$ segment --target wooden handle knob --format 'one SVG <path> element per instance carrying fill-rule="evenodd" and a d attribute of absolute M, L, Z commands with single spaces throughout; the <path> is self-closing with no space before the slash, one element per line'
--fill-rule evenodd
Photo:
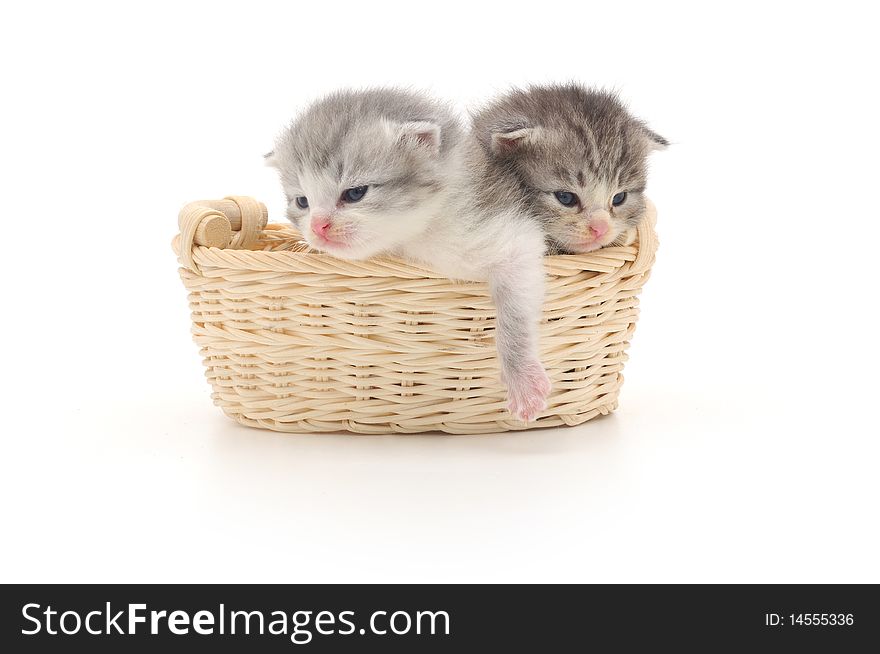
<path fill-rule="evenodd" d="M 242 230 L 242 218 L 241 207 L 232 199 L 202 200 L 189 203 L 180 211 L 179 222 L 183 232 L 183 222 L 197 221 L 193 235 L 193 244 L 207 247 L 228 248 L 232 242 L 235 233 Z M 257 203 L 260 210 L 260 219 L 255 231 L 263 231 L 268 221 L 268 211 L 264 203 Z"/>
<path fill-rule="evenodd" d="M 221 200 L 202 200 L 194 202 L 193 204 L 213 209 L 222 213 L 228 218 L 232 231 L 240 231 L 242 227 L 242 218 L 240 206 L 233 199 L 223 199 Z M 258 203 L 261 211 L 260 229 L 264 229 L 268 221 L 268 211 L 266 207 L 263 203 Z"/>
<path fill-rule="evenodd" d="M 228 219 L 224 216 L 215 214 L 207 217 L 200 222 L 196 229 L 194 236 L 194 242 L 199 245 L 209 247 L 226 248 L 232 240 L 232 228 Z"/>

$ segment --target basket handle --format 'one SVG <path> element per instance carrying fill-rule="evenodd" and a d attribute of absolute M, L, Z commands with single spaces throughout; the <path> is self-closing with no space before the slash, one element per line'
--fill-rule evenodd
<path fill-rule="evenodd" d="M 656 253 L 659 243 L 655 229 L 657 212 L 656 207 L 650 199 L 646 199 L 646 213 L 643 219 L 638 225 L 637 229 L 639 249 L 636 258 L 631 267 L 631 271 L 636 272 L 641 272 L 649 270 L 654 262 Z"/>
<path fill-rule="evenodd" d="M 244 196 L 228 196 L 221 200 L 202 200 L 189 203 L 181 209 L 178 218 L 180 233 L 178 245 L 180 263 L 198 273 L 198 268 L 193 258 L 193 248 L 197 246 L 239 249 L 249 248 L 257 242 L 268 221 L 268 211 L 265 205 L 250 197 Z"/>

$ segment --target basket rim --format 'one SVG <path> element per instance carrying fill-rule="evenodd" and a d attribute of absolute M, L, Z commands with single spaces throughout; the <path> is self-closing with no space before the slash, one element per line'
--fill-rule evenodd
<path fill-rule="evenodd" d="M 306 251 L 243 249 L 211 247 L 193 243 L 190 248 L 190 263 L 182 255 L 181 244 L 182 236 L 178 233 L 172 241 L 172 248 L 183 266 L 200 275 L 205 268 L 220 268 L 247 271 L 264 271 L 343 275 L 355 277 L 394 277 L 408 279 L 447 279 L 445 275 L 415 265 L 396 257 L 384 256 L 361 261 L 341 259 L 329 254 L 311 250 Z M 646 215 L 637 229 L 638 237 L 634 245 L 607 247 L 586 254 L 558 254 L 545 256 L 545 266 L 548 273 L 554 276 L 566 277 L 586 272 L 611 273 L 629 263 L 636 270 L 649 269 L 653 263 L 658 245 L 656 231 L 656 208 L 652 201 L 646 198 Z M 291 224 L 271 223 L 262 228 L 270 232 L 286 232 L 294 239 L 299 233 Z"/>

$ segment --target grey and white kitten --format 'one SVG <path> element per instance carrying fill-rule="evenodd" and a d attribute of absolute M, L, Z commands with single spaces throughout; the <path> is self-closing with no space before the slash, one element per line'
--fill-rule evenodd
<path fill-rule="evenodd" d="M 450 108 L 424 95 L 397 89 L 338 92 L 312 104 L 280 135 L 266 162 L 278 169 L 288 202 L 288 215 L 312 246 L 346 259 L 362 259 L 385 253 L 396 255 L 455 279 L 487 281 L 497 310 L 496 341 L 503 381 L 508 388 L 508 407 L 513 415 L 527 423 L 546 408 L 551 385 L 538 354 L 538 324 L 544 296 L 544 235 L 540 221 L 528 211 L 518 186 L 507 188 L 488 178 L 495 165 L 482 145 L 463 131 Z"/>
<path fill-rule="evenodd" d="M 635 229 L 645 214 L 644 192 L 647 179 L 647 157 L 651 151 L 664 148 L 668 142 L 630 114 L 615 94 L 574 84 L 533 86 L 524 90 L 514 90 L 495 100 L 473 116 L 473 131 L 490 161 L 484 193 L 493 202 L 501 189 L 516 188 L 515 202 L 542 222 L 547 235 L 550 253 L 586 253 L 605 246 L 630 244 L 635 237 Z"/>

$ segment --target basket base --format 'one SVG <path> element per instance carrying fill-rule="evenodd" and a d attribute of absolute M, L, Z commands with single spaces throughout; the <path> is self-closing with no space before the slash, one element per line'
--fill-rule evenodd
<path fill-rule="evenodd" d="M 610 403 L 605 403 L 581 413 L 575 414 L 559 414 L 549 415 L 527 424 L 509 417 L 500 416 L 497 421 L 473 424 L 450 422 L 432 422 L 434 429 L 426 429 L 417 425 L 389 422 L 372 424 L 348 420 L 330 422 L 306 420 L 291 422 L 287 422 L 270 419 L 253 419 L 223 407 L 224 414 L 245 426 L 287 433 L 329 433 L 334 432 L 364 435 L 440 433 L 463 435 L 487 434 L 555 427 L 580 425 L 596 417 L 607 415 L 617 409 L 618 403 L 616 397 Z"/>

